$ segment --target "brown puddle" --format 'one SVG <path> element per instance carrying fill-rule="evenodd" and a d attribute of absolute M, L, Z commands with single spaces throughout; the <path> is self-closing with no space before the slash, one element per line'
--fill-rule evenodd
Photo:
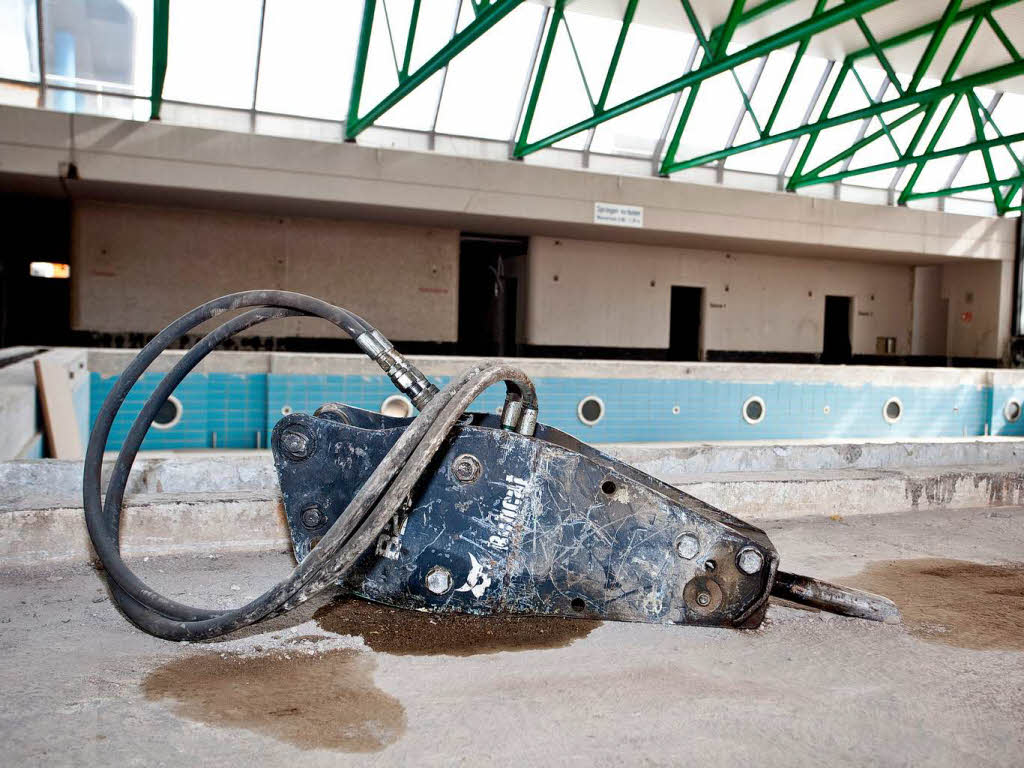
<path fill-rule="evenodd" d="M 844 584 L 886 596 L 895 601 L 901 611 L 904 623 L 912 634 L 927 640 L 971 649 L 1024 651 L 1024 564 L 998 566 L 946 559 L 916 559 L 874 562 L 854 578 L 842 580 Z"/>
<path fill-rule="evenodd" d="M 314 618 L 323 630 L 343 635 L 360 636 L 369 647 L 375 651 L 399 655 L 438 655 L 467 656 L 509 651 L 562 648 L 592 632 L 602 622 L 594 620 L 536 617 L 496 616 L 480 617 L 463 614 L 439 614 L 395 609 L 358 599 L 342 598 L 325 605 L 316 611 Z"/>
<path fill-rule="evenodd" d="M 377 752 L 397 740 L 406 728 L 406 714 L 400 701 L 376 688 L 372 678 L 376 663 L 371 655 L 350 649 L 335 649 L 308 655 L 300 647 L 309 640 L 299 637 L 292 648 L 277 648 L 259 656 L 213 653 L 187 656 L 168 663 L 151 672 L 141 687 L 149 700 L 172 699 L 176 715 L 216 727 L 241 728 L 270 736 L 303 749 L 329 749 L 350 752 Z"/>

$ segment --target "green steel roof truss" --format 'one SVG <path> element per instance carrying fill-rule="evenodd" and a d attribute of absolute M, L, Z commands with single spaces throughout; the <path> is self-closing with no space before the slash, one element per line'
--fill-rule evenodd
<path fill-rule="evenodd" d="M 792 143 L 779 178 L 785 177 L 794 151 L 803 146 L 784 187 L 791 191 L 816 184 L 832 184 L 872 172 L 894 170 L 889 190 L 893 195 L 904 171 L 910 174 L 898 197 L 899 202 L 988 189 L 999 214 L 1022 209 L 1013 203 L 1024 184 L 1024 164 L 1012 145 L 1024 140 L 1024 130 L 1004 134 L 992 119 L 992 108 L 983 105 L 976 91 L 980 88 L 996 88 L 1001 81 L 1024 75 L 1024 59 L 993 14 L 1001 8 L 1024 0 L 987 0 L 963 9 L 961 0 L 949 0 L 939 18 L 881 40 L 871 30 L 869 13 L 898 0 L 817 0 L 807 17 L 730 53 L 738 29 L 796 0 L 765 0 L 749 8 L 744 0 L 731 0 L 724 22 L 706 32 L 689 0 L 680 0 L 680 13 L 696 38 L 689 65 L 680 76 L 638 95 L 609 105 L 612 85 L 640 0 L 626 0 L 614 47 L 600 83 L 589 83 L 566 13 L 570 0 L 556 0 L 543 16 L 509 153 L 519 159 L 586 131 L 585 162 L 598 125 L 670 95 L 674 98 L 669 120 L 654 159 L 662 176 L 713 163 L 722 171 L 727 158 L 780 142 Z M 458 11 L 450 40 L 413 71 L 411 64 L 419 17 L 431 6 L 414 0 L 407 30 L 392 29 L 386 0 L 365 0 L 345 132 L 351 141 L 433 74 L 446 71 L 450 61 L 520 5 L 524 0 L 471 0 L 472 18 L 457 32 Z M 815 105 L 833 70 L 829 62 L 801 125 L 777 131 L 778 117 L 813 38 L 844 23 L 857 26 L 865 46 L 846 55 L 820 109 Z M 742 107 L 725 147 L 693 156 L 682 156 L 682 140 L 703 82 L 728 71 L 741 97 Z M 566 36 L 592 114 L 539 139 L 530 136 L 552 61 L 552 52 L 559 35 Z M 383 9 L 398 85 L 392 92 L 364 111 L 361 97 L 372 28 L 378 7 Z M 774 53 L 795 45 L 792 61 L 765 115 L 757 115 L 751 102 L 768 58 Z M 980 29 L 987 25 L 998 40 L 1008 62 L 966 75 L 957 75 L 965 56 Z M 830 129 L 860 121 L 857 138 L 841 151 L 808 167 L 820 137 Z M 925 167 L 932 160 L 960 155 L 961 160 L 943 188 L 922 191 L 915 189 Z M 967 109 L 974 127 L 974 139 L 958 146 L 938 148 L 956 110 Z M 925 46 L 908 78 L 902 82 L 889 57 L 893 49 L 920 39 Z M 963 156 L 978 151 L 985 163 L 985 182 L 955 184 Z M 943 44 L 953 34 L 960 38 L 938 84 L 922 86 Z M 849 81 L 864 95 L 869 106 L 833 114 L 839 95 Z M 852 166 L 857 154 L 877 141 L 887 142 L 896 159 Z M 1016 172 L 1000 179 L 991 152 L 1003 146 L 1013 159 Z M 879 68 L 885 75 L 876 95 L 870 92 L 857 65 Z M 742 65 L 759 59 L 755 74 L 745 88 L 736 71 Z M 749 116 L 756 138 L 736 144 L 740 125 Z M 916 120 L 913 136 L 901 144 L 894 131 Z M 154 68 L 153 110 L 158 113 L 160 95 Z M 397 56 L 396 33 L 405 33 L 402 57 Z M 154 0 L 158 8 L 167 0 Z"/>

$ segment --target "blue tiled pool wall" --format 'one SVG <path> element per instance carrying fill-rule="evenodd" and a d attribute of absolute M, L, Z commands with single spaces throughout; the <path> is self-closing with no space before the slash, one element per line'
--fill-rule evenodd
<path fill-rule="evenodd" d="M 541 420 L 589 442 L 639 442 L 782 439 L 791 438 L 950 437 L 982 435 L 1024 435 L 1024 418 L 1008 423 L 1002 413 L 1008 398 L 1024 399 L 1024 388 L 963 386 L 942 388 L 781 382 L 758 383 L 711 380 L 535 378 L 541 405 Z M 314 412 L 323 402 L 336 401 L 375 411 L 395 390 L 385 376 L 193 373 L 182 382 L 175 394 L 183 406 L 180 421 L 169 429 L 151 429 L 143 445 L 144 449 L 265 447 L 271 430 L 285 412 Z M 129 395 L 112 428 L 108 449 L 119 448 L 136 414 L 163 374 L 145 374 Z M 576 415 L 580 399 L 588 395 L 598 396 L 606 406 L 603 418 L 594 426 L 583 425 Z M 90 424 L 116 378 L 93 373 L 90 388 Z M 753 395 L 764 399 L 765 417 L 758 424 L 747 424 L 741 413 L 744 402 Z M 497 411 L 504 399 L 504 386 L 492 387 L 474 405 L 473 410 Z M 901 399 L 903 416 L 894 424 L 883 418 L 884 405 L 892 396 Z M 440 386 L 448 382 L 445 377 L 433 377 Z"/>
<path fill-rule="evenodd" d="M 1017 387 L 995 386 L 992 390 L 992 409 L 991 424 L 992 434 L 1011 436 L 1024 436 L 1024 414 L 1015 421 L 1011 422 L 1004 417 L 1004 409 L 1011 400 L 1024 404 L 1024 387 Z"/>

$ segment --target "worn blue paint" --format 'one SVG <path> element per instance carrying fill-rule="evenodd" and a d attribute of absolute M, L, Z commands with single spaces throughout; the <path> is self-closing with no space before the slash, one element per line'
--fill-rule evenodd
<path fill-rule="evenodd" d="M 713 380 L 540 378 L 535 380 L 541 404 L 541 420 L 589 442 L 630 442 L 746 440 L 802 438 L 882 438 L 975 436 L 985 434 L 1024 435 L 1024 418 L 1011 424 L 1003 418 L 1003 406 L 1011 396 L 1024 401 L 1024 389 L 965 386 L 940 388 L 786 382 L 753 383 Z M 180 423 L 168 430 L 151 429 L 143 445 L 145 449 L 214 447 L 237 448 L 265 447 L 270 432 L 284 412 L 314 412 L 323 402 L 336 401 L 375 411 L 395 390 L 385 376 L 192 373 L 175 392 L 185 408 Z M 130 426 L 130 421 L 158 382 L 162 374 L 146 374 L 131 392 L 111 432 L 110 449 L 117 448 Z M 596 425 L 586 426 L 577 417 L 578 402 L 587 395 L 600 396 L 606 407 L 604 418 Z M 91 416 L 93 420 L 115 379 L 91 374 Z M 742 419 L 741 408 L 747 397 L 760 396 L 767 405 L 764 420 L 752 426 Z M 503 402 L 504 388 L 498 385 L 483 395 L 473 409 L 495 411 Z M 891 425 L 883 417 L 883 406 L 890 397 L 898 397 L 903 403 L 903 417 Z M 442 387 L 448 380 L 440 376 L 434 380 Z"/>

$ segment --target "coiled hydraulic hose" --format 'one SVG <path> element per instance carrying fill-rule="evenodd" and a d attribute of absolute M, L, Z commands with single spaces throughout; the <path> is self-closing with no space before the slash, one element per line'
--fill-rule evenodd
<path fill-rule="evenodd" d="M 146 345 L 124 371 L 102 405 L 91 434 L 84 465 L 83 498 L 86 522 L 92 543 L 106 571 L 114 600 L 131 621 L 148 633 L 170 640 L 200 640 L 220 636 L 292 608 L 338 580 L 370 545 L 408 497 L 454 425 L 477 396 L 494 383 L 505 381 L 508 391 L 505 410 L 524 413 L 521 422 L 529 434 L 536 420 L 537 398 L 532 382 L 521 370 L 500 362 L 478 363 L 438 392 L 415 367 L 408 364 L 374 328 L 353 313 L 311 297 L 285 291 L 246 291 L 212 300 L 175 320 Z M 149 587 L 126 566 L 119 551 L 119 528 L 123 495 L 136 454 L 160 407 L 185 376 L 219 344 L 241 331 L 265 321 L 290 316 L 316 316 L 330 321 L 350 335 L 391 377 L 398 387 L 413 398 L 421 411 L 357 493 L 343 513 L 319 543 L 285 579 L 243 607 L 221 611 L 192 607 L 166 598 Z M 128 392 L 159 354 L 192 329 L 225 311 L 256 307 L 221 324 L 192 347 L 163 379 L 142 408 L 125 439 L 111 473 L 105 498 L 101 497 L 102 460 L 112 424 Z"/>

